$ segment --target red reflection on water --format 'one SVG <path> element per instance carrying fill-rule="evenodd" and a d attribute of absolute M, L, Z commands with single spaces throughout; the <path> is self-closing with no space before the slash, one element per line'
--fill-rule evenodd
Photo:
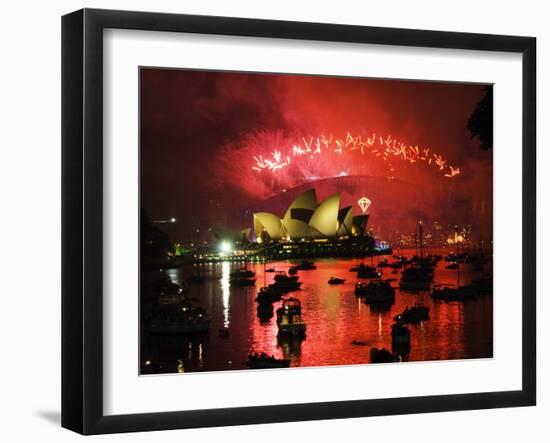
<path fill-rule="evenodd" d="M 249 265 L 256 273 L 256 286 L 248 288 L 231 288 L 227 285 L 228 271 L 237 265 L 229 264 L 204 265 L 203 270 L 207 277 L 205 285 L 193 287 L 189 295 L 206 308 L 212 318 L 209 337 L 199 339 L 201 362 L 193 355 L 187 360 L 189 342 L 181 339 L 170 344 L 165 340 L 159 346 L 167 349 L 162 358 L 170 368 L 173 361 L 181 356 L 188 371 L 205 370 L 244 369 L 248 353 L 252 350 L 291 359 L 291 366 L 315 366 L 365 364 L 370 362 L 370 349 L 374 347 L 391 350 L 391 327 L 394 316 L 416 303 L 427 305 L 430 309 L 430 319 L 418 325 L 409 325 L 411 332 L 410 353 L 401 356 L 403 360 L 418 361 L 492 357 L 492 296 L 486 296 L 464 303 L 433 302 L 428 292 L 414 294 L 397 290 L 395 303 L 387 310 L 376 310 L 354 296 L 356 275 L 348 270 L 360 259 L 318 259 L 316 270 L 299 272 L 302 289 L 288 295 L 299 299 L 302 304 L 302 313 L 307 325 L 306 339 L 277 339 L 276 311 L 281 303 L 274 303 L 274 317 L 260 321 L 255 300 L 258 290 L 265 284 L 271 284 L 276 273 L 264 273 L 264 264 Z M 441 261 L 437 267 L 434 279 L 436 283 L 456 283 L 457 272 L 445 269 L 446 262 Z M 270 262 L 267 267 L 286 272 L 295 261 Z M 393 278 L 392 286 L 398 287 L 400 274 L 391 274 L 391 268 L 380 268 L 384 278 Z M 467 265 L 462 265 L 460 282 L 467 283 L 472 276 Z M 343 285 L 330 286 L 327 281 L 333 276 L 347 279 Z M 229 327 L 229 337 L 219 337 L 217 331 L 224 326 Z M 379 259 L 374 259 L 375 266 Z"/>

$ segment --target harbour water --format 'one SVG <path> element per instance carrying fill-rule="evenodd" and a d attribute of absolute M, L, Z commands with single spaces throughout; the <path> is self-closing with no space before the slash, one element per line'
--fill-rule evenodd
<path fill-rule="evenodd" d="M 391 326 L 396 315 L 418 303 L 429 307 L 429 320 L 409 326 L 411 333 L 410 351 L 398 357 L 403 361 L 422 361 L 479 358 L 491 358 L 493 351 L 493 296 L 487 295 L 463 302 L 449 302 L 433 301 L 428 291 L 413 293 L 396 290 L 396 302 L 389 308 L 373 308 L 354 295 L 354 286 L 358 279 L 349 269 L 359 263 L 362 259 L 316 259 L 317 270 L 299 271 L 299 280 L 303 282 L 301 290 L 288 294 L 299 299 L 302 305 L 302 315 L 307 324 L 306 339 L 277 339 L 276 314 L 268 319 L 258 319 L 256 299 L 259 288 L 272 282 L 276 273 L 263 271 L 272 267 L 279 271 L 286 271 L 298 260 L 247 264 L 256 274 L 256 285 L 249 287 L 230 287 L 229 272 L 243 264 L 223 262 L 164 271 L 174 283 L 181 284 L 198 268 L 205 277 L 205 283 L 192 285 L 186 295 L 206 310 L 211 319 L 209 334 L 190 336 L 154 336 L 143 330 L 141 341 L 141 366 L 154 364 L 155 372 L 162 373 L 231 370 L 243 370 L 249 353 L 255 351 L 290 360 L 290 367 L 365 364 L 370 362 L 370 348 L 385 348 L 391 351 Z M 447 262 L 439 261 L 434 276 L 434 284 L 457 284 L 457 271 L 445 269 Z M 461 284 L 482 276 L 482 271 L 472 272 L 468 264 L 460 264 Z M 398 289 L 401 270 L 395 275 L 390 267 L 379 268 L 383 278 L 394 279 L 391 285 Z M 332 286 L 327 282 L 332 276 L 346 279 L 344 284 Z M 379 261 L 389 257 L 365 258 L 365 264 L 376 266 Z M 228 336 L 219 336 L 219 328 L 226 328 Z M 490 273 L 490 262 L 484 272 Z M 274 311 L 279 306 L 279 302 L 274 304 Z"/>

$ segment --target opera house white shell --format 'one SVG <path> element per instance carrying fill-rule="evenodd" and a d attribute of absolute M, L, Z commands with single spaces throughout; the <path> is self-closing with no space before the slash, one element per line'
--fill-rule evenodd
<path fill-rule="evenodd" d="M 265 242 L 287 240 L 307 240 L 326 239 L 331 240 L 359 236 L 365 233 L 368 215 L 353 216 L 353 210 L 351 206 L 340 209 L 340 194 L 336 193 L 318 204 L 316 197 L 315 190 L 311 189 L 299 195 L 287 209 L 282 219 L 277 215 L 267 212 L 255 213 L 253 217 L 254 232 L 257 242 Z"/>

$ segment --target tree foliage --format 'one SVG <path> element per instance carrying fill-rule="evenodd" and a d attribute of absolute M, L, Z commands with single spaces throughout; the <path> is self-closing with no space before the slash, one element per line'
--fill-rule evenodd
<path fill-rule="evenodd" d="M 476 138 L 480 144 L 480 148 L 487 151 L 493 147 L 493 86 L 489 84 L 486 88 L 484 97 L 478 102 L 468 120 L 467 126 L 472 138 Z"/>

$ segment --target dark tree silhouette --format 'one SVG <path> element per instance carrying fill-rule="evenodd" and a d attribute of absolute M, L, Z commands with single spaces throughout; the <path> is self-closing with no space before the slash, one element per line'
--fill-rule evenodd
<path fill-rule="evenodd" d="M 484 97 L 477 103 L 475 108 L 468 120 L 467 126 L 472 138 L 477 138 L 480 144 L 480 148 L 487 151 L 493 147 L 493 85 L 486 86 L 486 91 Z"/>
<path fill-rule="evenodd" d="M 141 219 L 140 224 L 141 250 L 141 254 L 143 258 L 148 259 L 156 258 L 165 259 L 168 252 L 172 250 L 173 247 L 168 234 L 156 226 L 151 222 L 145 209 L 141 208 L 140 215 Z"/>

